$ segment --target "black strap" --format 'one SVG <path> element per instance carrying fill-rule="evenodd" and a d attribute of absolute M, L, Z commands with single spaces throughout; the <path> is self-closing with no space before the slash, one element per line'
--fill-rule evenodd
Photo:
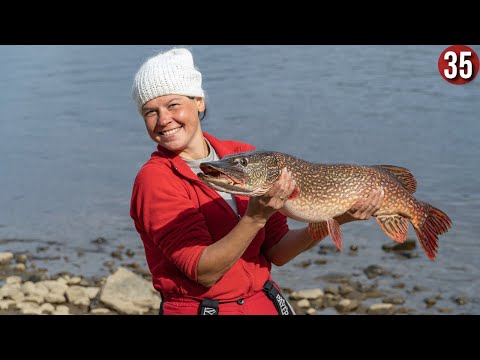
<path fill-rule="evenodd" d="M 158 315 L 163 315 L 163 311 L 164 299 L 163 293 L 160 291 L 159 291 L 161 302 L 160 301 L 160 306 Z"/>
<path fill-rule="evenodd" d="M 219 301 L 210 299 L 203 299 L 200 304 L 199 311 L 199 315 L 218 315 L 219 313 Z"/>
<path fill-rule="evenodd" d="M 280 316 L 281 315 L 295 315 L 295 313 L 281 293 L 277 289 L 271 280 L 267 280 L 264 286 L 263 290 L 266 294 L 273 302 Z"/>

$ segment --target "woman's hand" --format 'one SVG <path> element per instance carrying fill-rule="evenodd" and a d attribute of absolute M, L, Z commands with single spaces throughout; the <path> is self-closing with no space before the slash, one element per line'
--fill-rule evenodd
<path fill-rule="evenodd" d="M 374 191 L 364 200 L 358 202 L 350 209 L 344 214 L 337 217 L 337 221 L 342 224 L 352 221 L 359 220 L 367 220 L 377 212 L 381 208 L 384 198 L 384 190 L 382 186 L 380 188 Z"/>
<path fill-rule="evenodd" d="M 285 168 L 283 168 L 280 177 L 269 190 L 266 194 L 256 197 L 250 197 L 245 215 L 249 216 L 258 221 L 265 223 L 277 210 L 282 208 L 296 187 L 296 183 L 292 178 L 291 173 Z"/>

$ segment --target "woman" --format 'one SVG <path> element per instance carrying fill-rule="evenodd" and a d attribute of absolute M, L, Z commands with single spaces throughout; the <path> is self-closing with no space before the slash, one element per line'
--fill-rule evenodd
<path fill-rule="evenodd" d="M 253 146 L 238 141 L 220 140 L 202 131 L 200 119 L 205 116 L 206 108 L 201 73 L 195 68 L 191 52 L 183 48 L 176 48 L 150 58 L 140 68 L 135 76 L 132 93 L 139 112 L 143 118 L 150 138 L 157 144 L 157 150 L 139 171 L 134 182 L 131 203 L 131 216 L 144 245 L 147 262 L 152 275 L 153 286 L 162 294 L 161 314 L 257 314 L 267 315 L 294 314 L 271 277 L 271 263 L 281 266 L 317 243 L 309 235 L 307 229 L 289 229 L 286 217 L 276 210 L 282 208 L 295 187 L 290 173 L 283 168 L 280 180 L 263 196 L 250 198 L 217 192 L 201 182 L 196 175 L 201 162 L 216 160 L 229 154 L 253 150 Z M 380 188 L 360 206 L 336 219 L 342 224 L 354 220 L 367 219 L 380 208 L 384 192 Z"/>

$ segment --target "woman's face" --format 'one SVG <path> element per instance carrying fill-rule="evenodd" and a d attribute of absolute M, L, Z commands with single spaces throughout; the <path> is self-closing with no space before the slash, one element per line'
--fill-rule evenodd
<path fill-rule="evenodd" d="M 204 148 L 204 142 L 198 113 L 205 111 L 205 104 L 204 99 L 199 97 L 192 99 L 186 96 L 178 95 L 165 95 L 153 99 L 144 104 L 142 109 L 142 113 L 148 133 L 151 139 L 158 144 L 184 158 L 195 158 L 195 151 Z"/>

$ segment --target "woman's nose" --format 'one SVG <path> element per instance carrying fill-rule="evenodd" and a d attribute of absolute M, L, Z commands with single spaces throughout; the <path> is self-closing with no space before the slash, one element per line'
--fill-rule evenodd
<path fill-rule="evenodd" d="M 160 112 L 157 120 L 157 124 L 160 126 L 164 126 L 168 124 L 171 120 L 171 118 L 168 111 L 164 111 Z"/>

